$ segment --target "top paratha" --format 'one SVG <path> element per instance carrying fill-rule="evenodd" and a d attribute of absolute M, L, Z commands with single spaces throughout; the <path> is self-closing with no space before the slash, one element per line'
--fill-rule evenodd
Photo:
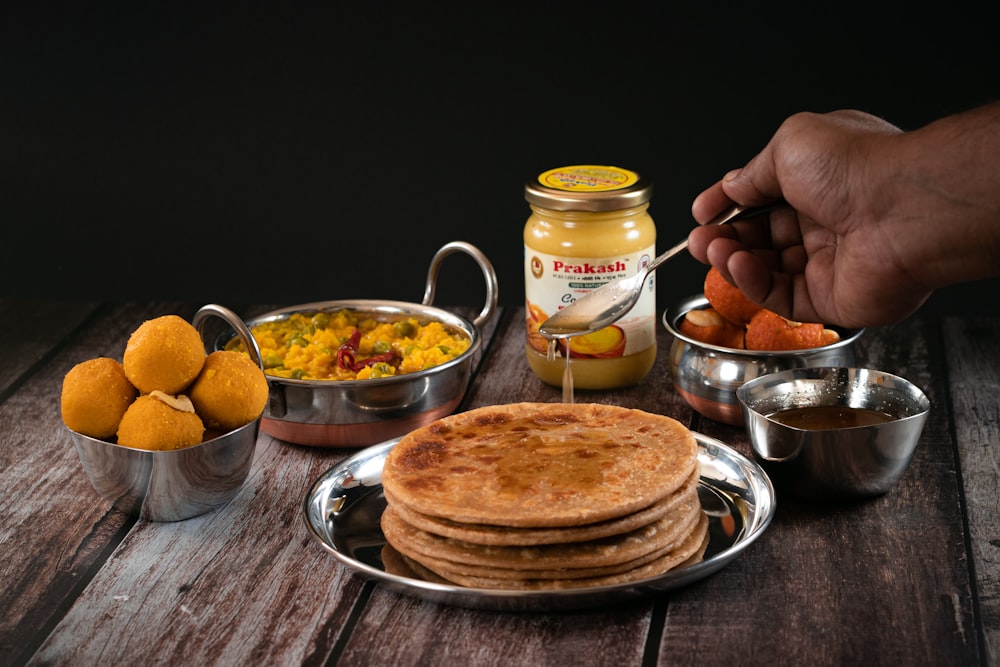
<path fill-rule="evenodd" d="M 674 419 L 637 410 L 599 404 L 519 403 L 484 407 L 446 417 L 404 436 L 387 456 L 382 473 L 382 486 L 396 501 L 414 511 L 459 522 L 519 527 L 553 527 L 576 526 L 623 516 L 667 498 L 687 480 L 697 465 L 697 444 L 689 430 Z"/>

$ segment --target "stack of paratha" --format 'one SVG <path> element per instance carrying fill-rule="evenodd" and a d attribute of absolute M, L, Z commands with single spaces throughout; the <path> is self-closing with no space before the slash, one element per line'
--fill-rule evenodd
<path fill-rule="evenodd" d="M 479 588 L 526 590 L 557 589 L 624 583 L 661 574 L 680 565 L 701 560 L 707 544 L 708 521 L 697 496 L 699 472 L 696 441 L 688 429 L 672 418 L 614 406 L 593 404 L 523 403 L 480 408 L 444 418 L 404 436 L 387 456 L 381 477 L 387 505 L 380 522 L 388 544 L 383 558 L 388 572 L 405 566 L 426 579 Z"/>

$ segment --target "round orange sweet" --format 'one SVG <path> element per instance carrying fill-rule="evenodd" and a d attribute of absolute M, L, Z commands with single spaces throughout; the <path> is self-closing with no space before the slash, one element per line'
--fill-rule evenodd
<path fill-rule="evenodd" d="M 723 318 L 736 325 L 742 327 L 749 323 L 754 314 L 762 308 L 748 299 L 739 289 L 728 282 L 717 268 L 712 266 L 707 273 L 704 282 L 704 294 L 709 303 Z"/>
<path fill-rule="evenodd" d="M 737 349 L 744 349 L 744 329 L 728 321 L 711 308 L 689 311 L 679 323 L 678 328 L 680 332 L 695 340 L 708 344 Z"/>
<path fill-rule="evenodd" d="M 203 366 L 206 356 L 204 344 L 196 328 L 178 315 L 166 315 L 143 322 L 130 336 L 123 357 L 124 370 L 131 383 L 143 394 L 158 390 L 171 395 L 183 392 L 197 376 Z"/>
<path fill-rule="evenodd" d="M 82 362 L 73 367 L 64 377 L 61 395 L 61 411 L 63 420 L 67 427 L 81 434 L 100 439 L 109 438 L 114 435 L 127 408 L 136 398 L 138 392 L 126 377 L 121 363 L 112 358 L 100 357 Z"/>
<path fill-rule="evenodd" d="M 745 341 L 746 349 L 755 350 L 793 350 L 813 348 L 828 344 L 823 323 L 802 323 L 789 320 L 769 310 L 761 309 L 753 317 L 746 328 Z"/>
<path fill-rule="evenodd" d="M 200 418 L 192 409 L 180 409 L 163 401 L 157 393 L 140 396 L 131 404 L 123 416 L 117 432 L 119 445 L 146 450 L 172 450 L 200 444 L 204 433 L 204 427 Z M 175 398 L 167 396 L 168 400 Z"/>
<path fill-rule="evenodd" d="M 262 414 L 268 399 L 268 384 L 263 371 L 246 356 L 239 352 L 219 350 L 209 354 L 200 373 L 190 388 L 188 394 L 197 412 L 209 428 L 226 431 L 240 427 L 256 419 Z"/>

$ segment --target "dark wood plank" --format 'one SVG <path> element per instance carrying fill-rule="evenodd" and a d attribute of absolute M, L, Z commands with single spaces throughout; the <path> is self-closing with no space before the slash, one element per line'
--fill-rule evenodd
<path fill-rule="evenodd" d="M 950 318 L 945 321 L 944 352 L 948 361 L 948 388 L 951 394 L 952 412 L 964 487 L 964 498 L 968 514 L 970 546 L 978 591 L 979 612 L 985 635 L 984 652 L 996 663 L 1000 649 L 1000 511 L 1000 381 L 1000 321 L 996 318 L 962 319 Z"/>
<path fill-rule="evenodd" d="M 5 351 L 0 357 L 0 397 L 5 396 L 17 382 L 58 345 L 63 342 L 98 309 L 99 304 L 91 302 L 35 301 L 7 298 L 0 298 L 0 346 Z"/>
<path fill-rule="evenodd" d="M 442 606 L 376 590 L 341 657 L 343 664 L 358 665 L 511 665 L 641 665 L 650 625 L 652 602 L 621 605 L 613 609 L 544 613 L 510 613 L 468 610 Z"/>
<path fill-rule="evenodd" d="M 60 663 L 71 657 L 82 664 L 139 664 L 166 660 L 173 664 L 299 664 L 313 655 L 326 656 L 331 651 L 364 585 L 317 546 L 304 528 L 300 505 L 309 485 L 347 451 L 298 447 L 261 435 L 251 473 L 239 494 L 224 509 L 177 523 L 138 522 L 33 658 L 44 663 Z"/>

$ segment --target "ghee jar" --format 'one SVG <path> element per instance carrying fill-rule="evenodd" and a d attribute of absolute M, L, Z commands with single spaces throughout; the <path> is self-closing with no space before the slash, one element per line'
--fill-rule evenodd
<path fill-rule="evenodd" d="M 609 281 L 632 276 L 655 258 L 656 228 L 648 211 L 653 185 L 635 172 L 614 166 L 574 165 L 547 171 L 525 183 L 525 197 L 532 211 L 524 228 L 524 257 L 526 312 L 526 354 L 529 367 L 545 383 L 561 387 L 568 360 L 572 367 L 572 385 L 581 389 L 608 389 L 637 384 L 653 367 L 656 355 L 656 303 L 654 275 L 648 277 L 638 302 L 621 320 L 597 332 L 551 342 L 539 334 L 539 326 L 554 313 Z"/>

